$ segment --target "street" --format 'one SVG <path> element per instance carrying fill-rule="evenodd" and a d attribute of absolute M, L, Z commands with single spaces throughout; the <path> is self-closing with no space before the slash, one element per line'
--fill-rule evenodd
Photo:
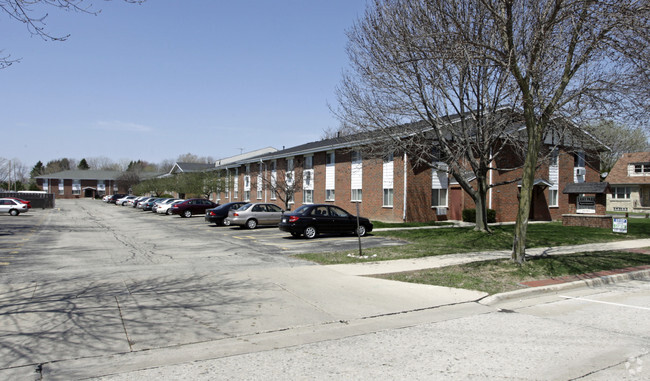
<path fill-rule="evenodd" d="M 274 228 L 247 230 L 209 225 L 199 216 L 188 219 L 160 215 L 84 200 L 58 200 L 54 210 L 33 210 L 17 217 L 0 217 L 0 379 L 80 379 L 104 376 L 108 379 L 276 379 L 299 378 L 332 379 L 595 379 L 650 379 L 650 369 L 641 365 L 650 359 L 650 284 L 644 280 L 490 305 L 481 304 L 484 293 L 433 286 L 409 284 L 342 274 L 327 266 L 319 266 L 293 258 L 288 254 L 331 249 L 355 250 L 356 237 L 327 237 L 311 241 L 292 238 Z M 364 246 L 401 244 L 371 235 L 363 239 Z"/>

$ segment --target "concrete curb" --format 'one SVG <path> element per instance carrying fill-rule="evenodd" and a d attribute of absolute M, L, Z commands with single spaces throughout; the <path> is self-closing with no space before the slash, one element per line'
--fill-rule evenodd
<path fill-rule="evenodd" d="M 524 299 L 541 295 L 555 293 L 562 291 L 583 287 L 594 287 L 634 280 L 646 280 L 650 279 L 650 269 L 619 274 L 611 275 L 565 283 L 552 285 L 529 288 L 512 291 L 488 296 L 478 301 L 481 304 L 490 306 L 498 303 L 515 299 Z"/>

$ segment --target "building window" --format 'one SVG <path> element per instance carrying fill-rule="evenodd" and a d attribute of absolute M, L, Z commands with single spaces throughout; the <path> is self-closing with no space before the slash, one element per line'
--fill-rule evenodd
<path fill-rule="evenodd" d="M 435 207 L 446 207 L 447 205 L 447 189 L 432 189 L 432 206 Z"/>
<path fill-rule="evenodd" d="M 351 192 L 351 201 L 354 202 L 361 202 L 362 200 L 362 189 L 352 189 Z"/>
<path fill-rule="evenodd" d="M 393 205 L 393 190 L 392 188 L 388 189 L 384 188 L 386 189 L 383 189 L 383 206 L 386 207 L 392 207 Z"/>
<path fill-rule="evenodd" d="M 556 189 L 549 189 L 549 206 L 552 207 L 557 207 L 558 205 L 558 190 Z"/>
<path fill-rule="evenodd" d="M 447 207 L 448 203 L 447 201 L 448 177 L 447 173 L 443 171 L 432 170 L 432 198 L 431 203 L 432 207 Z"/>
<path fill-rule="evenodd" d="M 383 162 L 383 207 L 393 207 L 393 173 L 394 167 L 393 154 L 388 154 L 390 155 L 385 156 Z"/>
<path fill-rule="evenodd" d="M 556 147 L 551 153 L 550 156 L 550 160 L 549 165 L 554 166 L 558 166 L 559 164 L 559 151 Z"/>
<path fill-rule="evenodd" d="M 305 156 L 304 159 L 304 170 L 308 170 L 313 169 L 313 156 Z"/>
<path fill-rule="evenodd" d="M 351 201 L 356 202 L 362 202 L 363 175 L 363 166 L 361 152 L 359 151 L 352 151 L 351 154 Z"/>
<path fill-rule="evenodd" d="M 81 193 L 81 187 L 80 180 L 73 180 L 72 185 L 72 195 L 80 195 Z"/>
<path fill-rule="evenodd" d="M 335 152 L 327 152 L 326 155 L 325 181 L 326 195 L 326 201 L 335 201 L 335 175 L 336 171 L 335 162 Z"/>
<path fill-rule="evenodd" d="M 303 193 L 303 204 L 308 204 L 313 203 L 313 190 L 304 190 Z"/>
<path fill-rule="evenodd" d="M 630 199 L 631 195 L 631 187 L 612 187 L 612 199 Z"/>
<path fill-rule="evenodd" d="M 326 155 L 326 165 L 331 165 L 335 164 L 335 153 L 333 152 L 328 152 Z"/>
<path fill-rule="evenodd" d="M 59 195 L 64 195 L 64 179 L 59 179 L 58 181 Z M 116 192 L 116 189 L 114 189 L 114 192 Z M 116 185 L 115 186 L 116 188 Z"/>
<path fill-rule="evenodd" d="M 250 201 L 250 191 L 244 191 L 244 201 Z"/>
<path fill-rule="evenodd" d="M 292 158 L 287 158 L 287 172 L 292 172 L 294 169 L 294 159 Z"/>
<path fill-rule="evenodd" d="M 637 173 L 650 173 L 650 163 L 642 163 L 638 164 L 634 164 L 634 172 Z"/>

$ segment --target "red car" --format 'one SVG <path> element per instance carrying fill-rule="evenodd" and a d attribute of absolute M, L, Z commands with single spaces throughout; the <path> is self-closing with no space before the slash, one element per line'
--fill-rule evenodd
<path fill-rule="evenodd" d="M 11 197 L 5 197 L 7 198 L 15 200 L 20 202 L 24 204 L 27 204 L 27 208 L 29 209 L 31 208 L 31 204 L 30 201 L 24 200 L 19 198 Z"/>
<path fill-rule="evenodd" d="M 220 205 L 206 199 L 192 198 L 180 203 L 172 205 L 170 208 L 172 214 L 177 214 L 184 218 L 188 218 L 195 214 L 204 214 L 207 209 L 215 208 Z"/>

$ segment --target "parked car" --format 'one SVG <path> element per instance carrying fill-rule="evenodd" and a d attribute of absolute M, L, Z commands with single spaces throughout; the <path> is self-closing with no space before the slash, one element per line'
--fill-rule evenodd
<path fill-rule="evenodd" d="M 147 197 L 141 200 L 137 203 L 136 208 L 141 209 L 143 209 L 144 204 L 147 203 L 147 202 L 155 199 L 155 197 Z"/>
<path fill-rule="evenodd" d="M 186 200 L 180 199 L 170 199 L 160 204 L 156 209 L 156 213 L 170 215 L 171 213 L 171 207 L 175 204 L 181 203 L 182 202 Z"/>
<path fill-rule="evenodd" d="M 0 213 L 8 213 L 13 216 L 16 216 L 20 214 L 28 211 L 28 205 L 14 199 L 8 198 L 0 198 Z"/>
<path fill-rule="evenodd" d="M 135 199 L 131 201 L 133 202 L 127 203 L 134 208 L 137 208 L 138 203 L 139 203 L 144 200 L 149 198 L 149 196 L 142 196 L 135 198 Z"/>
<path fill-rule="evenodd" d="M 152 212 L 156 213 L 159 206 L 160 207 L 163 203 L 173 200 L 173 198 L 163 198 L 156 201 L 155 201 L 152 207 Z"/>
<path fill-rule="evenodd" d="M 230 210 L 227 220 L 223 222 L 227 225 L 237 225 L 243 228 L 255 229 L 257 226 L 264 225 L 278 226 L 282 217 L 283 211 L 278 205 L 267 203 L 248 203 L 235 210 Z"/>
<path fill-rule="evenodd" d="M 141 204 L 143 205 L 142 208 L 143 211 L 152 211 L 154 204 L 157 201 L 163 200 L 165 198 L 152 198 Z"/>
<path fill-rule="evenodd" d="M 230 210 L 238 209 L 240 207 L 246 204 L 245 202 L 231 202 L 219 206 L 215 208 L 206 210 L 205 219 L 208 223 L 214 223 L 218 226 L 223 225 L 227 217 Z"/>
<path fill-rule="evenodd" d="M 115 204 L 120 206 L 124 206 L 127 205 L 127 202 L 136 198 L 137 196 L 132 195 L 128 195 L 116 200 Z"/>
<path fill-rule="evenodd" d="M 27 205 L 28 209 L 32 208 L 31 207 L 31 205 L 30 201 L 14 197 L 5 197 L 11 199 L 12 199 L 16 201 L 20 202 Z"/>
<path fill-rule="evenodd" d="M 109 203 L 116 204 L 116 202 L 117 200 L 126 196 L 125 194 L 115 194 L 111 196 L 110 197 L 107 202 Z"/>
<path fill-rule="evenodd" d="M 280 230 L 291 233 L 292 236 L 297 237 L 303 235 L 309 239 L 316 237 L 321 233 L 337 233 L 342 234 L 351 233 L 363 236 L 372 231 L 373 226 L 369 219 L 362 217 L 358 218 L 359 227 L 357 231 L 357 217 L 354 215 L 337 206 L 325 204 L 315 204 L 311 205 L 304 205 L 292 212 L 284 214 L 279 225 Z"/>
<path fill-rule="evenodd" d="M 207 209 L 213 208 L 219 205 L 207 199 L 193 198 L 184 201 L 180 203 L 176 204 L 171 207 L 171 214 L 178 214 L 185 218 L 189 218 L 194 214 L 204 214 Z"/>

